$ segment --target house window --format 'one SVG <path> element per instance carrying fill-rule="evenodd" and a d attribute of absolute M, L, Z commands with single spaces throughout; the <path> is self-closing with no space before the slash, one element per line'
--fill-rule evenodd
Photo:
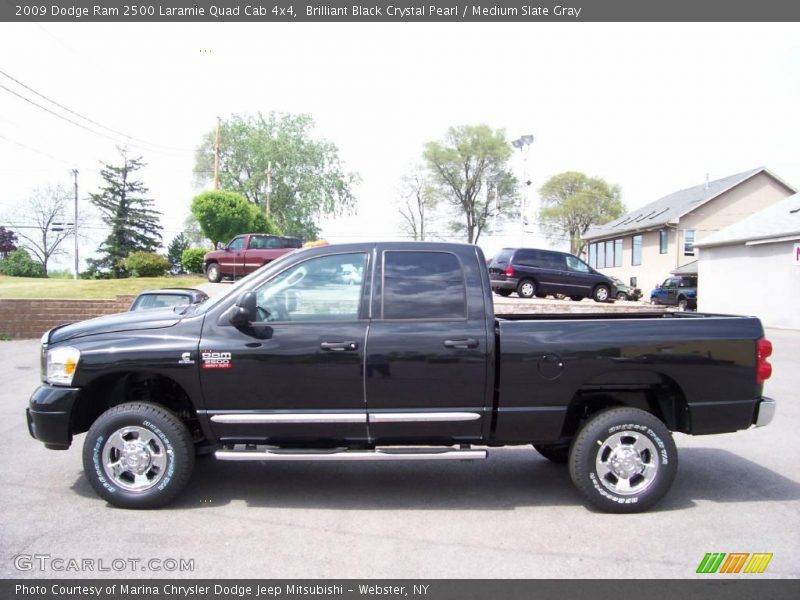
<path fill-rule="evenodd" d="M 695 230 L 684 230 L 684 256 L 694 256 L 695 254 L 694 246 L 695 240 Z"/>
<path fill-rule="evenodd" d="M 630 286 L 634 288 L 636 288 L 636 287 L 638 283 L 638 278 L 636 277 L 631 277 L 630 280 Z"/>
<path fill-rule="evenodd" d="M 632 266 L 638 266 L 642 264 L 642 235 L 635 235 L 632 239 Z"/>
<path fill-rule="evenodd" d="M 593 243 L 589 245 L 589 263 L 591 267 L 596 268 L 597 266 L 596 258 L 597 248 L 597 243 Z"/>
<path fill-rule="evenodd" d="M 614 241 L 614 267 L 622 267 L 623 239 L 618 239 Z"/>
<path fill-rule="evenodd" d="M 605 267 L 610 268 L 614 266 L 614 240 L 609 240 L 605 242 Z"/>
<path fill-rule="evenodd" d="M 668 230 L 659 230 L 659 242 L 660 254 L 668 254 Z"/>
<path fill-rule="evenodd" d="M 597 268 L 602 269 L 605 265 L 605 245 L 602 241 L 597 244 Z"/>

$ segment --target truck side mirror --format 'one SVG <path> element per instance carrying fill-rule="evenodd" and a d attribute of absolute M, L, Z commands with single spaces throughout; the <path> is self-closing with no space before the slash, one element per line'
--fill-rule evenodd
<path fill-rule="evenodd" d="M 241 294 L 238 298 L 235 304 L 228 312 L 229 314 L 228 319 L 231 324 L 237 327 L 248 325 L 257 320 L 257 297 L 255 292 L 248 291 Z"/>

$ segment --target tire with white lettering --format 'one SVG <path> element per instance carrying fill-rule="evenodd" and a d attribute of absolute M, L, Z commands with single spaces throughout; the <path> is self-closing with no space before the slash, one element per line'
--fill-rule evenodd
<path fill-rule="evenodd" d="M 631 513 L 644 511 L 656 504 L 670 489 L 677 471 L 677 450 L 671 434 L 663 422 L 653 415 L 643 410 L 625 407 L 606 410 L 596 414 L 583 426 L 575 438 L 570 451 L 569 464 L 570 474 L 574 484 L 592 504 L 604 511 L 616 513 Z"/>
<path fill-rule="evenodd" d="M 191 435 L 184 423 L 173 413 L 164 407 L 144 402 L 120 404 L 106 411 L 94 422 L 86 436 L 83 449 L 83 462 L 85 475 L 98 495 L 117 507 L 141 509 L 156 508 L 169 502 L 184 488 L 190 477 L 195 462 L 195 451 Z"/>

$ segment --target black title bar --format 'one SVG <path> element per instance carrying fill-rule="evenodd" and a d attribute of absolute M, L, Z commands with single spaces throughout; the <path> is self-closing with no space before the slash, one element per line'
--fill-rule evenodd
<path fill-rule="evenodd" d="M 546 22 L 749 22 L 800 21 L 800 2 L 789 0 L 566 0 L 491 0 L 486 2 L 455 0 L 398 1 L 288 0 L 125 0 L 49 0 L 45 1 L 17 0 L 0 0 L 0 22 L 215 22 L 516 22 L 523 23 Z"/>

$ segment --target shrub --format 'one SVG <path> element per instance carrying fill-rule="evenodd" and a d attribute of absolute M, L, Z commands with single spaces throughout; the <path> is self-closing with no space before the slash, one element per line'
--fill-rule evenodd
<path fill-rule="evenodd" d="M 43 269 L 41 264 L 31 258 L 29 254 L 23 249 L 18 249 L 8 253 L 5 259 L 0 260 L 0 274 L 18 277 L 45 277 Z"/>
<path fill-rule="evenodd" d="M 147 277 L 155 277 L 164 275 L 170 267 L 170 263 L 166 257 L 150 252 L 138 251 L 132 253 L 123 261 L 123 265 L 126 270 L 130 271 L 132 276 Z"/>
<path fill-rule="evenodd" d="M 184 270 L 190 273 L 203 273 L 203 260 L 204 256 L 209 250 L 202 248 L 189 248 L 184 250 L 181 257 L 181 264 Z"/>

